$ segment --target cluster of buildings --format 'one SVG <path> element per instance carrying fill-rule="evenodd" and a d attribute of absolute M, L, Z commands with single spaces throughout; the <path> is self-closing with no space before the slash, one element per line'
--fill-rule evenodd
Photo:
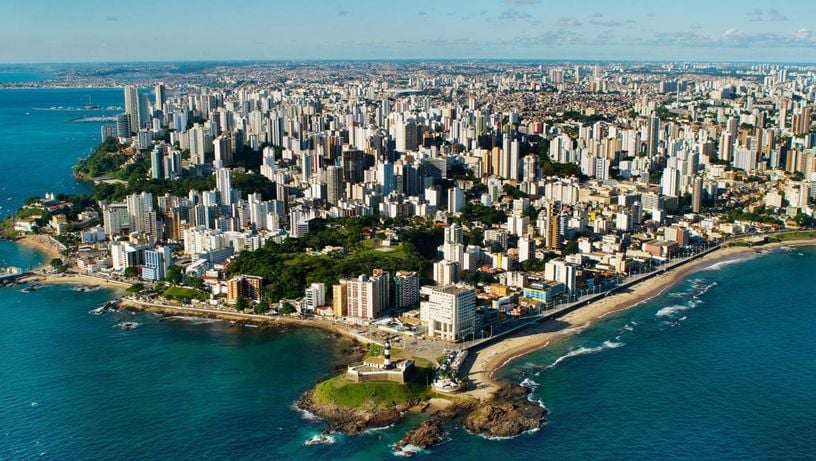
<path fill-rule="evenodd" d="M 378 215 L 385 218 L 418 218 L 444 228 L 444 236 L 429 274 L 401 271 L 393 274 L 377 269 L 333 284 L 313 283 L 299 301 L 301 309 L 363 320 L 417 308 L 426 335 L 453 341 L 476 335 L 496 314 L 517 315 L 530 307 L 593 290 L 654 260 L 664 260 L 683 248 L 766 224 L 724 218 L 729 209 L 769 214 L 780 219 L 767 227 L 792 227 L 804 217 L 812 218 L 816 175 L 816 133 L 812 128 L 816 73 L 812 68 L 772 65 L 745 66 L 728 75 L 703 75 L 694 64 L 661 67 L 653 72 L 619 66 L 517 65 L 511 68 L 487 64 L 479 72 L 454 66 L 404 76 L 385 73 L 338 80 L 312 79 L 305 72 L 283 84 L 257 80 L 221 89 L 155 86 L 152 93 L 125 86 L 125 111 L 113 126 L 102 127 L 102 138 L 114 137 L 134 147 L 149 169 L 150 179 L 172 180 L 192 176 L 215 179 L 212 190 L 192 190 L 182 195 L 140 193 L 100 204 L 99 226 L 81 230 L 81 241 L 90 249 L 77 259 L 81 268 L 122 272 L 133 266 L 145 280 L 162 281 L 172 264 L 183 266 L 186 275 L 204 278 L 214 296 L 259 300 L 262 281 L 253 278 L 223 279 L 235 254 L 308 234 L 311 219 Z M 236 175 L 263 177 L 265 193 L 244 193 L 233 185 Z M 473 207 L 499 210 L 507 220 L 498 223 L 467 220 Z M 581 175 L 557 174 L 562 165 L 572 165 Z M 260 160 L 254 172 L 246 161 L 247 155 Z M 56 221 L 50 224 L 59 233 L 67 222 Z"/>

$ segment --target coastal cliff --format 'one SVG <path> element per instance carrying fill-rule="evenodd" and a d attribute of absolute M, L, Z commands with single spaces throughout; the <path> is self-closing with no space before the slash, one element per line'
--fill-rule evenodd
<path fill-rule="evenodd" d="M 322 402 L 316 398 L 314 390 L 310 390 L 303 395 L 296 405 L 300 409 L 305 410 L 327 421 L 325 432 L 339 432 L 349 435 L 356 435 L 368 429 L 391 426 L 401 421 L 404 413 L 417 402 L 406 402 L 390 405 L 381 404 L 374 401 L 368 401 L 356 408 L 344 406 L 329 402 Z"/>

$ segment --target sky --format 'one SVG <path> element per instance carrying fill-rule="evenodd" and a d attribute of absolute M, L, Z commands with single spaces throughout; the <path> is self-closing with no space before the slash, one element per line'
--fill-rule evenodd
<path fill-rule="evenodd" d="M 0 12 L 3 19 L 0 29 L 0 63 L 316 59 L 551 59 L 767 62 L 816 62 L 816 0 L 779 0 L 772 2 L 721 0 L 627 0 L 623 1 L 579 0 L 566 1 L 536 0 L 189 0 L 0 0 Z"/>

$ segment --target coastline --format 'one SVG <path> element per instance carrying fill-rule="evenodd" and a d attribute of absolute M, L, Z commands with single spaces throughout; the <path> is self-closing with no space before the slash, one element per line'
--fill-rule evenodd
<path fill-rule="evenodd" d="M 75 274 L 71 273 L 63 274 L 47 274 L 45 275 L 36 273 L 19 279 L 22 282 L 32 282 L 44 284 L 69 284 L 93 286 L 101 286 L 119 289 L 126 289 L 132 285 L 127 282 L 107 279 L 84 274 Z"/>
<path fill-rule="evenodd" d="M 37 251 L 41 253 L 45 256 L 45 261 L 34 269 L 41 269 L 48 266 L 51 259 L 63 259 L 62 251 L 64 251 L 64 246 L 49 235 L 45 234 L 27 234 L 12 240 L 15 243 Z"/>
<path fill-rule="evenodd" d="M 184 316 L 250 323 L 254 324 L 280 327 L 291 326 L 313 328 L 322 330 L 349 338 L 361 344 L 369 344 L 372 340 L 360 335 L 356 334 L 344 325 L 320 319 L 307 320 L 289 317 L 273 317 L 264 315 L 244 313 L 235 311 L 231 312 L 222 310 L 154 303 L 135 300 L 131 298 L 120 298 L 117 303 L 121 308 L 133 311 L 143 311 L 175 316 Z"/>
<path fill-rule="evenodd" d="M 690 274 L 703 268 L 723 261 L 735 259 L 748 254 L 759 254 L 784 247 L 816 246 L 816 240 L 792 240 L 787 242 L 771 243 L 754 247 L 726 247 L 704 256 L 659 276 L 642 281 L 631 287 L 629 291 L 622 291 L 600 300 L 574 310 L 560 317 L 549 319 L 504 339 L 472 353 L 471 364 L 467 376 L 472 384 L 471 389 L 462 394 L 481 400 L 488 400 L 503 383 L 495 377 L 496 373 L 513 361 L 564 339 L 591 326 L 595 322 L 609 315 L 627 310 L 660 295 L 678 283 Z"/>

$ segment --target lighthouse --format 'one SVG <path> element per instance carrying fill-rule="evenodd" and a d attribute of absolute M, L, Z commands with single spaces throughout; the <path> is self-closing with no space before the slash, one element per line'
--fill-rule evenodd
<path fill-rule="evenodd" d="M 383 364 L 385 369 L 390 369 L 391 367 L 391 348 L 390 339 L 385 340 L 384 349 L 384 357 Z"/>

